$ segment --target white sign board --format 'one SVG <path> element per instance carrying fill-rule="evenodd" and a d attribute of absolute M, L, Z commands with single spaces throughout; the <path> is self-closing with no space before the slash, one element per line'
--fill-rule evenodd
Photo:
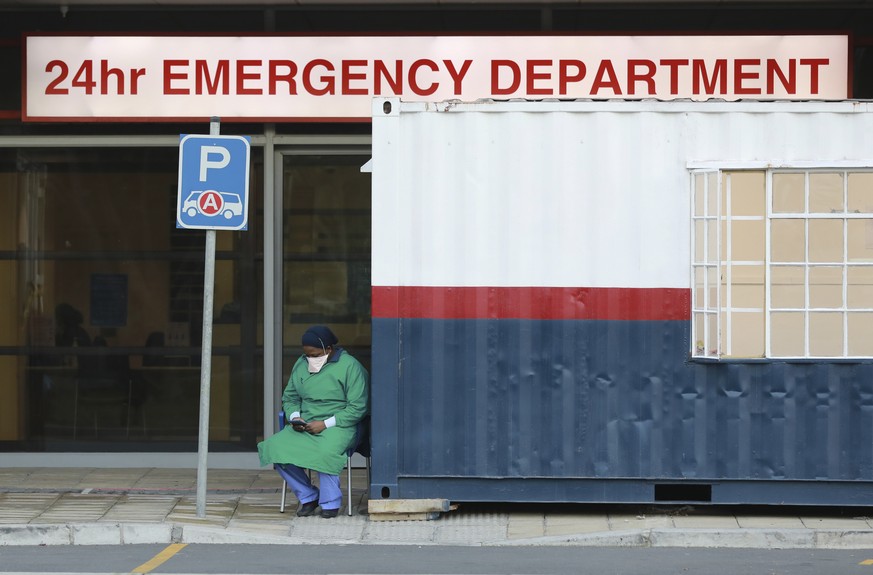
<path fill-rule="evenodd" d="M 31 35 L 26 38 L 24 121 L 44 121 L 95 118 L 120 121 L 177 120 L 204 119 L 204 110 L 222 118 L 261 121 L 300 119 L 370 119 L 370 100 L 375 96 L 398 96 L 407 101 L 543 98 L 644 99 L 802 99 L 838 100 L 848 98 L 849 46 L 846 35 L 686 36 L 525 36 L 227 37 L 43 36 Z"/>

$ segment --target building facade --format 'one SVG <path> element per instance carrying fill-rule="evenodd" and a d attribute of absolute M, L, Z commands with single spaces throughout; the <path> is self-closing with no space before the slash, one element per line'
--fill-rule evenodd
<path fill-rule="evenodd" d="M 617 2 L 539 4 L 518 3 L 416 4 L 271 3 L 262 5 L 165 3 L 159 6 L 103 2 L 0 3 L 0 137 L 0 342 L 0 458 L 5 464 L 188 465 L 196 451 L 201 332 L 203 321 L 203 232 L 176 228 L 179 135 L 207 133 L 211 109 L 178 112 L 160 110 L 226 89 L 245 100 L 249 74 L 277 80 L 274 87 L 317 96 L 331 85 L 366 99 L 375 95 L 370 78 L 358 68 L 306 78 L 303 64 L 293 77 L 289 67 L 222 69 L 221 61 L 198 68 L 197 51 L 214 39 L 249 38 L 260 51 L 266 38 L 304 38 L 382 38 L 407 67 L 402 70 L 386 65 L 380 72 L 385 90 L 419 89 L 421 98 L 447 99 L 429 91 L 440 72 L 447 90 L 464 75 L 462 65 L 418 64 L 418 76 L 409 73 L 418 44 L 403 48 L 408 38 L 504 38 L 508 48 L 518 39 L 543 39 L 541 60 L 560 61 L 559 38 L 669 37 L 682 49 L 699 49 L 698 37 L 838 36 L 845 37 L 845 89 L 837 99 L 873 97 L 873 8 L 857 2 Z M 255 443 L 274 429 L 273 413 L 305 327 L 317 323 L 331 324 L 345 347 L 371 368 L 372 326 L 371 257 L 372 211 L 370 174 L 360 169 L 371 157 L 371 125 L 366 117 L 307 109 L 272 110 L 253 93 L 243 112 L 222 113 L 221 133 L 252 136 L 249 229 L 218 233 L 215 293 L 210 441 L 214 465 L 256 466 Z M 74 94 L 112 95 L 110 107 L 147 88 L 151 72 L 138 76 L 139 64 L 115 66 L 113 57 L 145 61 L 159 51 L 161 36 L 177 55 L 164 76 L 164 91 L 139 112 L 113 112 L 84 97 L 66 109 Z M 578 97 L 571 94 L 538 92 L 540 73 L 571 83 L 583 73 L 579 67 L 525 68 L 519 55 L 501 58 L 510 76 L 489 97 Z M 92 67 L 50 56 L 35 73 L 28 68 L 37 56 L 28 39 L 95 39 Z M 605 90 L 586 97 L 648 98 L 645 66 L 631 84 L 590 66 L 586 81 L 600 77 Z M 140 53 L 99 47 L 100 38 L 152 38 Z M 756 72 L 784 87 L 790 83 L 788 67 Z M 799 54 L 797 73 L 813 73 Z M 523 93 L 506 92 L 518 78 Z M 41 76 L 43 100 L 33 99 Z M 713 83 L 714 71 L 708 70 L 701 84 Z"/>

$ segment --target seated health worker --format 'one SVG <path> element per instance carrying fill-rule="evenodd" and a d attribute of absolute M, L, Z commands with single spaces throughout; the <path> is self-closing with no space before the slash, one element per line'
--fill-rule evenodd
<path fill-rule="evenodd" d="M 369 375 L 361 364 L 340 346 L 334 333 L 327 326 L 312 326 L 302 336 L 303 355 L 295 362 L 282 397 L 282 404 L 288 424 L 278 433 L 258 444 L 261 465 L 272 464 L 296 495 L 300 503 L 296 514 L 301 517 L 313 515 L 320 505 L 320 516 L 324 518 L 337 517 L 342 500 L 339 477 L 346 461 L 346 453 L 355 441 L 356 426 L 369 412 Z M 319 489 L 311 485 L 306 468 L 319 472 Z"/>

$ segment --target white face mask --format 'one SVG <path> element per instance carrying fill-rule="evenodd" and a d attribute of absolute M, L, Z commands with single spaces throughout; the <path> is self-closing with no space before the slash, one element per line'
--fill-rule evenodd
<path fill-rule="evenodd" d="M 306 358 L 308 365 L 308 370 L 310 374 L 318 373 L 323 367 L 326 363 L 329 357 L 329 353 L 325 353 L 324 355 L 316 357 L 311 357 L 307 356 Z"/>

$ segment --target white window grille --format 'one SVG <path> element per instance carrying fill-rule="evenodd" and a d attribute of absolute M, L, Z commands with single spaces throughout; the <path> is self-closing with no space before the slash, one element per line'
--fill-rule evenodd
<path fill-rule="evenodd" d="M 873 170 L 752 170 L 694 171 L 692 176 L 692 356 L 715 358 L 873 358 Z"/>

